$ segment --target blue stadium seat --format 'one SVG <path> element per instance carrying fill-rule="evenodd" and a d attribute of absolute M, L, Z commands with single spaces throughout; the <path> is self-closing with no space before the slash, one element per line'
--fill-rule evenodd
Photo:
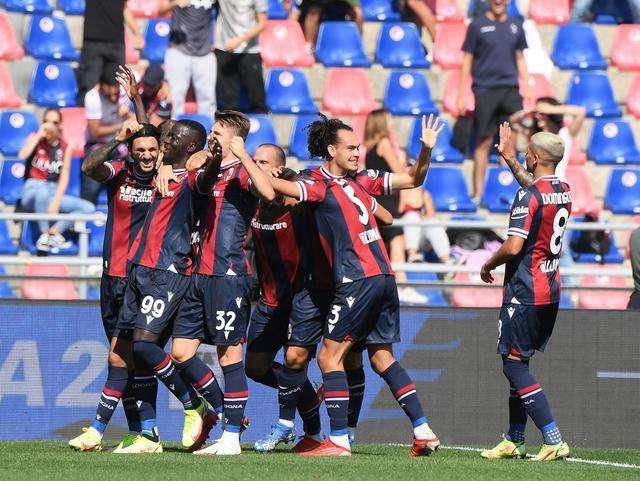
<path fill-rule="evenodd" d="M 307 114 L 316 113 L 318 110 L 312 99 L 305 75 L 301 70 L 293 69 L 273 69 L 267 74 L 266 89 L 267 103 L 270 111 L 274 113 L 291 114 Z"/>
<path fill-rule="evenodd" d="M 633 23 L 633 17 L 629 5 L 627 1 L 613 0 L 595 0 L 591 8 L 592 11 L 595 17 L 595 23 L 602 24 L 610 24 Z"/>
<path fill-rule="evenodd" d="M 87 291 L 87 300 L 99 300 L 100 298 L 100 287 L 95 285 L 89 285 Z"/>
<path fill-rule="evenodd" d="M 11 156 L 17 155 L 28 135 L 38 130 L 39 124 L 34 114 L 28 111 L 10 110 L 0 113 L 0 150 L 4 155 Z"/>
<path fill-rule="evenodd" d="M 640 169 L 612 169 L 604 200 L 605 207 L 615 214 L 640 214 Z"/>
<path fill-rule="evenodd" d="M 461 170 L 456 167 L 444 167 L 438 166 L 430 169 L 424 184 L 424 188 L 429 191 L 432 196 L 437 211 L 446 212 L 476 212 L 476 207 L 468 193 L 466 184 Z"/>
<path fill-rule="evenodd" d="M 16 296 L 11 287 L 8 281 L 0 281 L 0 298 L 6 299 L 9 298 L 16 298 Z M 6 274 L 6 270 L 5 270 L 4 266 L 0 266 L 0 274 Z"/>
<path fill-rule="evenodd" d="M 185 113 L 178 116 L 178 120 L 191 120 L 196 121 L 203 125 L 208 135 L 212 129 L 213 121 L 210 116 L 195 113 L 189 114 Z"/>
<path fill-rule="evenodd" d="M 305 161 L 312 159 L 307 148 L 307 140 L 308 136 L 307 127 L 314 121 L 318 119 L 318 115 L 301 115 L 296 118 L 291 133 L 289 145 L 289 155 L 294 156 L 300 160 Z"/>
<path fill-rule="evenodd" d="M 23 250 L 26 250 L 33 255 L 37 255 L 36 243 L 40 235 L 37 222 L 24 221 L 22 235 L 20 241 L 20 245 Z M 59 250 L 58 254 L 50 254 L 53 255 L 78 255 L 78 246 L 76 242 L 69 237 L 68 231 L 65 235 L 66 240 L 71 240 L 71 246 L 67 248 L 63 248 Z"/>
<path fill-rule="evenodd" d="M 2 169 L 0 173 L 0 199 L 7 204 L 14 205 L 21 198 L 24 181 L 23 179 L 25 170 L 25 166 L 24 161 L 16 159 L 5 159 L 2 164 Z"/>
<path fill-rule="evenodd" d="M 573 309 L 575 306 L 572 300 L 570 295 L 565 291 L 564 290 L 561 292 L 561 296 L 559 306 L 560 309 Z"/>
<path fill-rule="evenodd" d="M 599 70 L 607 68 L 607 62 L 601 53 L 595 33 L 591 26 L 587 24 L 567 24 L 559 27 L 555 38 L 552 55 L 553 62 L 561 69 L 597 69 Z"/>
<path fill-rule="evenodd" d="M 57 7 L 62 10 L 68 15 L 83 15 L 85 10 L 85 0 L 57 0 Z"/>
<path fill-rule="evenodd" d="M 268 0 L 268 18 L 272 20 L 283 20 L 288 18 L 288 14 L 282 3 L 282 0 Z"/>
<path fill-rule="evenodd" d="M 81 167 L 82 159 L 78 157 L 73 157 L 71 161 L 71 166 L 70 173 L 69 182 L 66 193 L 68 195 L 79 197 L 81 189 Z"/>
<path fill-rule="evenodd" d="M 36 67 L 32 76 L 31 85 L 29 93 L 29 101 L 37 104 L 42 107 L 56 107 L 75 106 L 76 102 L 77 86 L 75 74 L 72 68 L 68 64 L 51 62 L 39 62 Z"/>
<path fill-rule="evenodd" d="M 393 71 L 389 76 L 383 102 L 385 107 L 394 115 L 403 115 L 438 114 L 438 109 L 431 97 L 430 90 L 426 78 L 421 72 L 415 71 Z"/>
<path fill-rule="evenodd" d="M 4 7 L 7 11 L 31 14 L 36 13 L 49 14 L 54 10 L 47 0 L 3 0 Z"/>
<path fill-rule="evenodd" d="M 431 154 L 432 161 L 442 163 L 462 163 L 465 159 L 461 152 L 451 145 L 452 131 L 448 121 L 441 119 L 444 123 L 444 129 L 438 137 L 437 142 Z M 407 148 L 408 153 L 410 158 L 417 159 L 422 147 L 422 143 L 420 139 L 421 135 L 421 124 L 422 120 L 420 116 L 414 119 Z"/>
<path fill-rule="evenodd" d="M 106 211 L 96 211 L 103 213 L 105 216 L 104 220 L 96 222 L 89 222 L 87 226 L 90 232 L 89 237 L 89 256 L 95 256 L 97 257 L 102 256 L 104 237 L 105 233 L 106 217 Z"/>
<path fill-rule="evenodd" d="M 572 250 L 571 249 L 571 254 L 575 262 L 592 264 L 596 263 L 615 264 L 623 263 L 624 259 L 616 244 L 614 234 L 611 237 L 611 243 L 609 251 L 603 255 L 588 253 L 578 253 Z M 570 234 L 570 239 L 569 244 L 579 238 L 581 231 L 573 230 Z M 579 223 L 584 222 L 584 217 L 577 217 L 572 219 L 575 222 Z"/>
<path fill-rule="evenodd" d="M 581 105 L 586 109 L 588 117 L 621 117 L 621 111 L 616 101 L 611 84 L 606 72 L 576 72 L 571 79 L 566 104 Z"/>
<path fill-rule="evenodd" d="M 267 143 L 271 143 L 278 144 L 274 126 L 269 116 L 260 114 L 250 115 L 251 126 L 249 134 L 245 143 L 245 146 L 248 153 L 252 155 L 260 144 Z"/>
<path fill-rule="evenodd" d="M 360 34 L 354 22 L 339 21 L 331 21 L 329 22 L 323 22 L 320 27 L 316 48 L 316 59 L 327 67 L 369 67 L 371 62 L 364 52 Z"/>
<path fill-rule="evenodd" d="M 141 53 L 143 57 L 153 63 L 163 63 L 166 50 L 168 48 L 171 26 L 170 20 L 160 19 L 152 19 L 148 21 L 145 31 L 145 45 Z"/>
<path fill-rule="evenodd" d="M 5 255 L 14 255 L 18 253 L 18 247 L 14 243 L 9 233 L 7 222 L 6 220 L 0 220 L 0 254 Z M 0 266 L 0 272 L 4 272 L 2 266 Z"/>
<path fill-rule="evenodd" d="M 73 47 L 69 31 L 64 19 L 56 16 L 51 16 L 38 14 L 32 16 L 27 32 L 24 47 L 27 53 L 38 59 L 47 60 L 54 60 L 75 61 L 79 60 L 80 55 Z"/>
<path fill-rule="evenodd" d="M 516 193 L 520 186 L 509 169 L 505 167 L 490 167 L 487 173 L 482 199 L 482 204 L 491 212 L 505 213 L 510 211 L 510 208 Z"/>
<path fill-rule="evenodd" d="M 397 2 L 393 0 L 361 0 L 360 4 L 363 12 L 363 16 L 365 20 L 370 22 L 379 21 L 401 21 L 401 14 L 398 8 Z"/>
<path fill-rule="evenodd" d="M 624 120 L 607 120 L 601 119 L 596 121 L 593 127 L 589 144 L 588 151 L 589 158 L 593 160 L 598 164 L 636 164 L 640 163 L 640 154 L 630 124 Z"/>
<path fill-rule="evenodd" d="M 99 191 L 97 207 L 101 209 L 106 209 L 107 207 L 108 202 L 107 191 L 106 187 L 103 186 Z"/>
<path fill-rule="evenodd" d="M 427 305 L 431 307 L 448 307 L 449 305 L 442 291 L 443 290 L 432 288 L 415 286 L 414 288 L 421 294 L 426 296 L 428 298 Z M 406 273 L 408 282 L 438 281 L 439 279 L 435 273 L 427 272 L 409 272 Z"/>
<path fill-rule="evenodd" d="M 417 27 L 412 23 L 385 23 L 380 30 L 377 41 L 376 56 L 376 61 L 386 68 L 428 68 L 430 64 L 426 57 L 426 51 L 419 34 Z"/>

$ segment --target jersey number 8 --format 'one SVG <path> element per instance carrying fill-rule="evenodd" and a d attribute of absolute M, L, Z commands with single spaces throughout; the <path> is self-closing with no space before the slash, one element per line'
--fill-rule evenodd
<path fill-rule="evenodd" d="M 565 208 L 560 208 L 557 212 L 554 218 L 553 223 L 553 232 L 550 241 L 550 250 L 553 255 L 558 255 L 562 248 L 562 241 L 563 237 L 567 224 L 569 216 L 569 211 Z"/>

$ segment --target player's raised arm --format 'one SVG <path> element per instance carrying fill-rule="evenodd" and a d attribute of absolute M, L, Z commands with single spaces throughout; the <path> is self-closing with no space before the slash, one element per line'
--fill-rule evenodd
<path fill-rule="evenodd" d="M 210 191 L 218 176 L 222 160 L 222 149 L 216 137 L 212 133 L 209 137 L 208 149 L 193 155 L 203 154 L 206 158 L 203 171 L 199 175 L 196 182 L 199 192 L 206 193 Z M 190 157 L 191 162 L 194 156 Z"/>
<path fill-rule="evenodd" d="M 129 99 L 133 102 L 137 121 L 142 124 L 149 122 L 148 116 L 145 110 L 139 91 L 138 84 L 132 71 L 129 67 L 120 65 L 116 73 L 116 79 L 117 81 L 125 91 Z"/>
<path fill-rule="evenodd" d="M 509 122 L 504 122 L 500 125 L 499 134 L 499 143 L 496 147 L 499 154 L 512 172 L 515 178 L 522 187 L 529 187 L 533 184 L 534 178 L 533 174 L 527 171 L 524 166 L 519 163 L 516 157 L 516 152 L 514 138 Z"/>
<path fill-rule="evenodd" d="M 268 176 L 258 167 L 246 150 L 243 139 L 239 135 L 232 138 L 229 147 L 231 151 L 242 163 L 249 175 L 253 192 L 259 196 L 263 200 L 270 202 L 275 199 L 275 192 L 270 181 Z"/>

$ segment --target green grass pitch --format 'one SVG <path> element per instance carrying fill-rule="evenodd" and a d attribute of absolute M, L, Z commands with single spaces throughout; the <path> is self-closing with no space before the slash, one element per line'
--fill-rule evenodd
<path fill-rule="evenodd" d="M 541 464 L 525 460 L 483 461 L 476 452 L 451 449 L 442 449 L 433 456 L 426 458 L 410 458 L 406 456 L 408 447 L 384 445 L 357 445 L 351 458 L 312 459 L 302 458 L 283 449 L 266 455 L 257 454 L 247 447 L 243 455 L 229 458 L 199 457 L 180 451 L 175 445 L 165 445 L 165 453 L 154 455 L 115 455 L 107 452 L 79 453 L 71 451 L 64 442 L 0 442 L 0 479 L 15 481 L 62 480 L 66 481 L 99 479 L 111 481 L 119 480 L 180 481 L 226 480 L 230 481 L 253 480 L 265 481 L 270 480 L 302 481 L 317 480 L 365 480 L 386 481 L 393 480 L 414 481 L 431 480 L 435 481 L 486 480 L 492 481 L 571 480 L 587 481 L 594 480 L 640 480 L 640 450 L 604 450 L 576 449 L 574 454 L 580 461 L 564 461 Z M 608 463 L 599 465 L 587 464 L 581 460 L 596 460 Z M 615 467 L 615 463 L 638 466 Z"/>

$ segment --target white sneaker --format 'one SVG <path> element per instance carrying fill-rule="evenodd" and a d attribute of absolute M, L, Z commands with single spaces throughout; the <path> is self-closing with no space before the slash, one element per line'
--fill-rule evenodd
<path fill-rule="evenodd" d="M 241 454 L 241 448 L 238 434 L 225 432 L 222 433 L 222 437 L 206 448 L 200 450 L 194 451 L 194 455 L 237 455 Z"/>
<path fill-rule="evenodd" d="M 45 233 L 41 234 L 36 243 L 36 249 L 39 251 L 45 252 L 49 252 L 50 248 L 50 246 L 49 242 L 50 238 L 49 234 L 45 232 Z"/>
<path fill-rule="evenodd" d="M 53 234 L 53 235 L 49 234 L 48 239 L 49 245 L 51 252 L 56 253 L 62 248 L 68 248 L 71 246 L 71 242 L 66 240 L 60 233 Z"/>
<path fill-rule="evenodd" d="M 411 304 L 428 304 L 428 297 L 420 293 L 411 287 L 405 287 L 398 290 L 399 299 L 402 303 Z"/>

